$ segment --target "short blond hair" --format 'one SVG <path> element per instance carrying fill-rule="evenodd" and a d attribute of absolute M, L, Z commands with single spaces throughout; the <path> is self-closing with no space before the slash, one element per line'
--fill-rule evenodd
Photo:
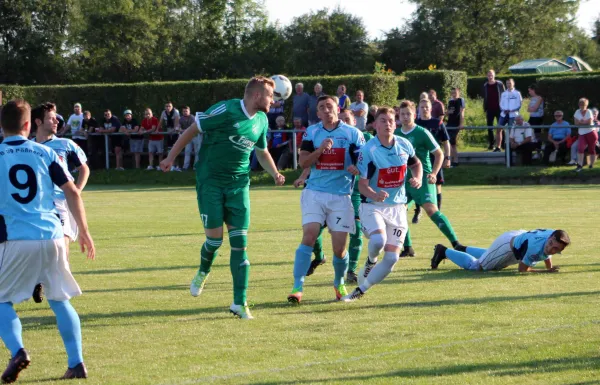
<path fill-rule="evenodd" d="M 256 76 L 252 78 L 251 78 L 247 84 L 245 88 L 245 95 L 249 95 L 260 88 L 261 90 L 265 88 L 265 85 L 269 85 L 270 87 L 274 89 L 275 87 L 275 83 L 272 79 L 262 76 Z"/>

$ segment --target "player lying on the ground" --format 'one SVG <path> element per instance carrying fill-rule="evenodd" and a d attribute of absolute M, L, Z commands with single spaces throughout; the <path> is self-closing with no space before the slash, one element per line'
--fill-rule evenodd
<path fill-rule="evenodd" d="M 486 249 L 467 246 L 465 252 L 449 249 L 439 244 L 435 246 L 434 254 L 431 260 L 431 268 L 436 270 L 442 260 L 447 258 L 462 268 L 469 270 L 500 270 L 515 264 L 519 265 L 519 272 L 558 272 L 559 268 L 552 264 L 552 255 L 562 252 L 570 243 L 570 239 L 565 230 L 538 229 L 531 231 L 519 230 L 506 232 L 502 234 Z M 534 269 L 532 268 L 538 261 L 544 261 L 546 269 Z"/>
<path fill-rule="evenodd" d="M 395 127 L 395 110 L 383 107 L 377 111 L 374 123 L 377 135 L 361 149 L 357 166 L 360 173 L 359 189 L 363 200 L 360 206 L 360 221 L 369 240 L 367 260 L 364 267 L 359 273 L 358 278 L 360 285 L 350 294 L 341 299 L 348 302 L 361 298 L 367 290 L 387 277 L 399 259 L 407 228 L 405 182 L 407 167 L 410 168 L 412 177 L 408 181 L 412 187 L 418 189 L 422 182 L 422 165 L 409 141 L 393 134 Z M 377 264 L 377 258 L 383 249 L 384 253 L 383 260 Z"/>
<path fill-rule="evenodd" d="M 200 266 L 190 285 L 190 292 L 193 297 L 200 295 L 223 240 L 223 222 L 227 225 L 231 249 L 230 268 L 233 280 L 233 302 L 229 309 L 231 313 L 242 319 L 252 319 L 247 303 L 247 293 L 250 265 L 247 254 L 247 234 L 250 222 L 250 202 L 249 193 L 250 171 L 250 156 L 252 149 L 256 149 L 256 155 L 260 164 L 273 178 L 276 185 L 282 185 L 286 179 L 278 171 L 267 149 L 266 135 L 268 128 L 266 113 L 272 103 L 274 82 L 270 79 L 262 77 L 254 77 L 247 83 L 243 100 L 235 99 L 220 102 L 212 106 L 204 113 L 196 113 L 196 120 L 179 138 L 167 156 L 160 164 L 161 169 L 166 172 L 170 170 L 178 154 L 199 134 L 203 132 L 203 144 L 196 164 L 197 196 L 200 215 L 205 229 L 206 240 L 201 249 L 201 261 Z"/>

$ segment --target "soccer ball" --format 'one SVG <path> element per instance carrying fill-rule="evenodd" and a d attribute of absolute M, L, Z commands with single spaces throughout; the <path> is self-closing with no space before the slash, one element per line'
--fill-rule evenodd
<path fill-rule="evenodd" d="M 280 75 L 275 75 L 270 78 L 275 82 L 274 94 L 274 98 L 273 96 L 274 101 L 278 101 L 285 100 L 289 98 L 292 92 L 292 85 L 290 81 L 286 76 Z"/>

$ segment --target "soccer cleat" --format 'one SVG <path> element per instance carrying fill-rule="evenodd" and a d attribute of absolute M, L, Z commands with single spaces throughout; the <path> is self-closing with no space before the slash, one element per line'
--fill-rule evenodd
<path fill-rule="evenodd" d="M 401 259 L 403 257 L 415 257 L 416 255 L 416 253 L 413 247 L 411 246 L 404 248 L 400 255 Z"/>
<path fill-rule="evenodd" d="M 195 297 L 199 296 L 202 292 L 207 278 L 208 278 L 209 274 L 207 273 L 201 272 L 199 271 L 195 276 L 192 281 L 190 285 L 190 291 L 191 295 Z"/>
<path fill-rule="evenodd" d="M 2 383 L 12 383 L 16 381 L 18 377 L 20 372 L 26 368 L 30 363 L 30 359 L 29 355 L 25 349 L 21 348 L 12 359 L 10 359 L 7 367 L 1 377 Z"/>
<path fill-rule="evenodd" d="M 43 296 L 44 292 L 43 291 L 43 287 L 41 283 L 38 283 L 35 287 L 33 292 L 32 297 L 35 303 L 39 303 L 43 302 L 44 297 Z"/>
<path fill-rule="evenodd" d="M 412 219 L 412 223 L 414 224 L 418 224 L 422 215 L 422 211 L 420 207 L 419 208 L 415 208 L 414 213 L 414 215 Z"/>
<path fill-rule="evenodd" d="M 87 370 L 84 363 L 82 362 L 72 368 L 68 368 L 67 370 L 61 379 L 73 379 L 86 378 L 88 377 L 87 372 Z"/>
<path fill-rule="evenodd" d="M 340 284 L 339 286 L 335 287 L 334 288 L 336 296 L 336 300 L 339 301 L 345 296 L 349 295 L 348 294 L 345 284 Z"/>
<path fill-rule="evenodd" d="M 341 297 L 341 301 L 346 302 L 352 302 L 361 298 L 364 294 L 364 292 L 358 287 L 356 288 L 355 288 L 353 292 L 348 295 L 347 295 L 342 298 Z"/>
<path fill-rule="evenodd" d="M 302 296 L 302 291 L 297 289 L 295 289 L 288 295 L 287 299 L 289 303 L 294 304 L 298 304 L 301 302 Z"/>
<path fill-rule="evenodd" d="M 356 284 L 357 282 L 357 275 L 355 272 L 349 271 L 347 273 L 346 279 L 346 283 L 351 284 Z"/>
<path fill-rule="evenodd" d="M 232 304 L 230 307 L 230 313 L 231 313 L 235 316 L 241 319 L 245 319 L 249 320 L 254 318 L 251 314 L 247 305 L 247 304 L 242 305 L 238 305 Z"/>
<path fill-rule="evenodd" d="M 312 260 L 308 270 L 306 274 L 306 276 L 308 276 L 312 275 L 318 266 L 325 264 L 326 260 L 325 256 L 322 260 L 318 260 L 316 259 Z"/>
<path fill-rule="evenodd" d="M 437 269 L 440 263 L 445 259 L 446 259 L 445 253 L 447 249 L 448 248 L 440 244 L 437 244 L 434 248 L 434 252 L 433 256 L 431 260 L 431 268 L 433 269 Z"/>

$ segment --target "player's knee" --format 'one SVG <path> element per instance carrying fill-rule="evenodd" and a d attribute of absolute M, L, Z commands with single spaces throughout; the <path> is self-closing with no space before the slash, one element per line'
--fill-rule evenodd
<path fill-rule="evenodd" d="M 229 231 L 229 239 L 231 249 L 244 250 L 247 248 L 247 229 L 233 229 Z"/>
<path fill-rule="evenodd" d="M 205 250 L 211 253 L 215 252 L 219 249 L 223 242 L 223 238 L 215 238 L 207 237 L 207 238 L 203 246 Z"/>
<path fill-rule="evenodd" d="M 335 256 L 338 256 L 343 258 L 346 253 L 346 249 L 345 244 L 343 245 L 333 245 L 332 249 Z"/>
<path fill-rule="evenodd" d="M 382 233 L 375 233 L 370 235 L 369 246 L 369 250 L 377 253 L 378 254 L 382 251 L 385 245 L 385 240 L 386 242 L 385 235 Z"/>
<path fill-rule="evenodd" d="M 399 258 L 399 253 L 391 251 L 386 251 L 384 255 L 383 261 L 388 265 L 390 266 L 390 270 L 392 269 L 394 265 L 398 262 Z"/>
<path fill-rule="evenodd" d="M 435 214 L 438 210 L 437 206 L 432 203 L 428 203 L 430 202 L 423 204 L 422 206 L 426 212 L 429 217 L 430 217 Z"/>

